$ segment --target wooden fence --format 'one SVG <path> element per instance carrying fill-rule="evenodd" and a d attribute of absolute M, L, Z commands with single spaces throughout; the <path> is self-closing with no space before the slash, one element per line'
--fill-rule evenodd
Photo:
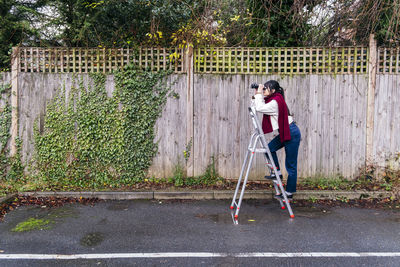
<path fill-rule="evenodd" d="M 175 81 L 173 88 L 180 96 L 179 100 L 170 99 L 157 126 L 165 130 L 157 137 L 159 142 L 159 152 L 150 171 L 157 176 L 170 176 L 177 160 L 188 147 L 191 156 L 186 163 L 188 175 L 197 175 L 204 171 L 211 157 L 215 155 L 218 172 L 226 178 L 238 177 L 251 129 L 246 108 L 249 100 L 249 84 L 253 82 L 264 82 L 269 79 L 277 79 L 286 90 L 287 100 L 302 131 L 303 137 L 299 157 L 299 171 L 301 176 L 314 176 L 318 175 L 354 177 L 367 164 L 374 163 L 385 164 L 385 160 L 400 152 L 400 142 L 396 135 L 400 130 L 400 105 L 398 105 L 400 82 L 400 48 L 377 48 L 372 38 L 369 47 L 257 48 L 197 48 L 184 50 L 173 48 L 108 49 L 92 48 L 14 48 L 11 79 L 12 87 L 11 101 L 13 108 L 12 141 L 17 135 L 23 139 L 23 152 L 26 160 L 32 152 L 32 125 L 37 117 L 43 117 L 47 100 L 51 99 L 57 87 L 71 83 L 70 74 L 75 73 L 87 80 L 88 72 L 101 72 L 107 74 L 133 61 L 143 68 L 153 70 L 173 70 Z M 253 178 L 259 177 L 265 169 L 259 159 Z M 109 75 L 107 80 L 109 92 L 113 90 L 113 76 Z M 283 166 L 283 152 L 280 159 Z M 15 144 L 11 143 L 11 153 Z"/>

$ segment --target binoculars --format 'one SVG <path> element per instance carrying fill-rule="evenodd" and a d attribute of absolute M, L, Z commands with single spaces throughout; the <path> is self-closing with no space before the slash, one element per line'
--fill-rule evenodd
<path fill-rule="evenodd" d="M 253 89 L 258 89 L 259 85 L 260 84 L 254 83 L 252 83 L 250 87 Z"/>

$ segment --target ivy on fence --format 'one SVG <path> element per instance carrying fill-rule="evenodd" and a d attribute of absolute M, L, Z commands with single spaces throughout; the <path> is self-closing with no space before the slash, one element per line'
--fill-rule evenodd
<path fill-rule="evenodd" d="M 108 97 L 105 88 L 105 76 L 101 74 L 91 74 L 93 82 L 92 86 L 85 87 L 82 82 L 66 96 L 65 91 L 61 90 L 57 97 L 48 105 L 45 118 L 44 128 L 41 133 L 36 126 L 35 133 L 35 145 L 36 149 L 35 162 L 38 177 L 44 181 L 47 186 L 58 189 L 118 187 L 122 185 L 128 185 L 143 180 L 157 150 L 157 145 L 154 141 L 154 127 L 166 101 L 169 90 L 165 83 L 167 72 L 146 72 L 133 65 L 128 65 L 122 70 L 115 73 L 115 90 L 112 97 Z"/>
<path fill-rule="evenodd" d="M 5 84 L 0 84 L 0 100 L 1 104 L 0 113 L 0 180 L 8 180 L 14 182 L 18 180 L 22 181 L 24 180 L 24 176 L 23 172 L 24 168 L 20 156 L 21 145 L 21 141 L 18 137 L 16 141 L 17 149 L 17 153 L 13 157 L 9 157 L 8 152 L 7 145 L 9 141 L 10 137 L 11 117 L 11 106 L 10 102 L 11 90 L 11 85 L 7 83 Z"/>
<path fill-rule="evenodd" d="M 10 136 L 11 116 L 11 107 L 9 102 L 10 90 L 11 87 L 10 84 L 0 84 L 0 99 L 3 103 L 3 104 L 0 110 L 0 150 L 3 155 L 6 145 Z"/>

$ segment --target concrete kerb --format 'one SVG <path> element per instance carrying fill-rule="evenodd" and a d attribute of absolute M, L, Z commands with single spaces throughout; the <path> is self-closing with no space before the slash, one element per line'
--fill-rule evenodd
<path fill-rule="evenodd" d="M 24 192 L 19 194 L 23 196 L 40 197 L 57 197 L 78 198 L 96 198 L 106 200 L 120 200 L 143 199 L 154 199 L 154 192 L 114 192 L 88 191 L 83 192 Z"/>
<path fill-rule="evenodd" d="M 335 190 L 330 191 L 326 190 L 322 191 L 315 191 L 311 190 L 309 191 L 301 191 L 297 192 L 294 198 L 297 199 L 304 199 L 308 200 L 321 199 L 342 200 L 347 199 L 351 200 L 352 199 L 370 199 L 383 198 L 392 197 L 393 195 L 390 191 L 367 191 L 363 190 L 353 191 L 333 191 Z"/>
<path fill-rule="evenodd" d="M 93 191 L 81 192 L 22 192 L 18 194 L 13 194 L 0 198 L 0 203 L 6 202 L 18 195 L 22 196 L 43 197 L 56 197 L 87 198 L 96 198 L 106 200 L 122 200 L 145 199 L 149 200 L 153 199 L 158 200 L 164 199 L 187 200 L 231 200 L 235 191 L 227 190 L 221 190 L 219 191 L 177 191 L 173 192 L 159 191 L 133 192 L 97 192 Z M 349 199 L 367 199 L 392 197 L 393 193 L 386 191 L 326 191 L 328 190 L 320 191 L 311 190 L 309 191 L 298 191 L 295 196 L 295 199 L 317 200 L 322 199 L 340 200 Z M 274 194 L 273 190 L 249 190 L 245 192 L 244 199 L 272 199 Z"/>

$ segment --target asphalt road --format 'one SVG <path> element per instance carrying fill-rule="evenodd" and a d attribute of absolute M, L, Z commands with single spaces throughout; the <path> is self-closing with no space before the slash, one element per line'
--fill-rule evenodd
<path fill-rule="evenodd" d="M 228 201 L 104 201 L 92 206 L 76 204 L 59 208 L 35 207 L 22 207 L 9 213 L 0 225 L 0 266 L 176 266 L 274 266 L 278 265 L 287 266 L 400 266 L 400 212 L 392 210 L 377 210 L 354 208 L 336 208 L 318 207 L 304 208 L 293 206 L 296 219 L 290 219 L 286 210 L 279 209 L 279 204 L 274 201 L 255 201 L 245 200 L 242 205 L 238 225 L 233 223 Z M 51 222 L 38 230 L 22 232 L 12 232 L 13 228 L 30 218 L 40 219 Z M 68 255 L 61 259 L 56 259 L 60 255 Z"/>

